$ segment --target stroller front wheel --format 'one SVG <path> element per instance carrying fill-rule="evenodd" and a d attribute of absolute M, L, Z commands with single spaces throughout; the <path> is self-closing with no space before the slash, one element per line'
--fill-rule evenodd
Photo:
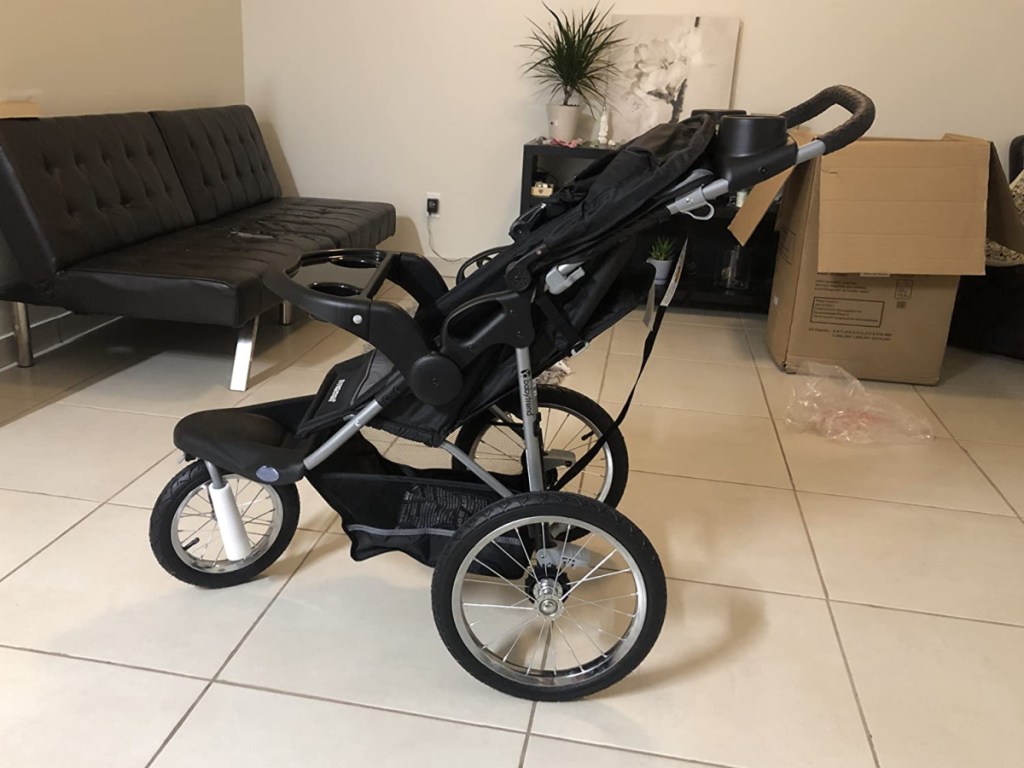
<path fill-rule="evenodd" d="M 194 462 L 182 470 L 168 483 L 155 504 L 150 521 L 150 544 L 157 561 L 166 571 L 180 580 L 196 586 L 214 588 L 233 586 L 250 580 L 274 563 L 292 540 L 299 520 L 299 497 L 295 485 L 270 486 L 227 473 L 223 478 L 234 493 L 245 531 L 251 546 L 251 553 L 242 560 L 230 560 L 225 552 L 209 491 L 210 476 L 203 462 Z"/>
<path fill-rule="evenodd" d="M 437 563 L 432 584 L 432 605 L 436 626 L 451 655 L 475 678 L 504 693 L 537 701 L 569 701 L 601 691 L 629 674 L 650 652 L 660 632 L 666 609 L 666 587 L 663 569 L 651 543 L 632 522 L 612 508 L 596 500 L 572 494 L 547 492 L 522 494 L 493 503 L 456 532 Z"/>

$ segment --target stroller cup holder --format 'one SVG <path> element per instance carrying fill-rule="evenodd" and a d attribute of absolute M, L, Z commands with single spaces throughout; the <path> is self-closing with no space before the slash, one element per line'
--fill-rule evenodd
<path fill-rule="evenodd" d="M 368 342 L 390 360 L 404 379 L 381 402 L 386 404 L 409 388 L 418 399 L 430 405 L 442 405 L 460 395 L 463 382 L 462 371 L 454 361 L 442 355 L 420 325 L 401 308 L 391 302 L 375 299 L 384 282 L 391 279 L 407 289 L 419 302 L 446 289 L 442 278 L 423 257 L 415 254 L 366 249 L 336 249 L 306 254 L 289 270 L 271 271 L 263 279 L 270 290 L 318 319 L 335 325 Z M 372 274 L 361 291 L 338 279 L 338 268 L 374 269 Z"/>

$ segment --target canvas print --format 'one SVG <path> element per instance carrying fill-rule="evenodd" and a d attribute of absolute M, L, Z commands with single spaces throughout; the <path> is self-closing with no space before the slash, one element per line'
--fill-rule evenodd
<path fill-rule="evenodd" d="M 610 112 L 611 139 L 620 143 L 629 140 L 658 124 L 683 119 L 695 108 L 730 108 L 740 22 L 738 18 L 695 16 L 622 15 L 611 18 L 622 23 L 619 34 L 627 41 L 620 47 L 616 62 L 619 72 L 610 85 L 607 105 Z"/>

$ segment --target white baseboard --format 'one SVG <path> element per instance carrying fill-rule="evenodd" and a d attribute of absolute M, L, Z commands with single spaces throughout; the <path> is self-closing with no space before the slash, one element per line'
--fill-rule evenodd
<path fill-rule="evenodd" d="M 31 323 L 31 336 L 34 355 L 38 356 L 90 333 L 120 318 L 102 315 L 77 315 L 67 311 Z M 17 362 L 17 346 L 13 331 L 0 336 L 0 370 L 15 366 Z M 30 306 L 30 319 L 32 309 Z"/>

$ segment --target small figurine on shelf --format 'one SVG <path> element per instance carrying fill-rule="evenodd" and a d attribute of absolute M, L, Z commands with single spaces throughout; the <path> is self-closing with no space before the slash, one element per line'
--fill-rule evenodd
<path fill-rule="evenodd" d="M 607 108 L 603 109 L 599 119 L 598 135 L 597 139 L 598 145 L 603 147 L 608 145 L 609 125 L 610 120 Z"/>

